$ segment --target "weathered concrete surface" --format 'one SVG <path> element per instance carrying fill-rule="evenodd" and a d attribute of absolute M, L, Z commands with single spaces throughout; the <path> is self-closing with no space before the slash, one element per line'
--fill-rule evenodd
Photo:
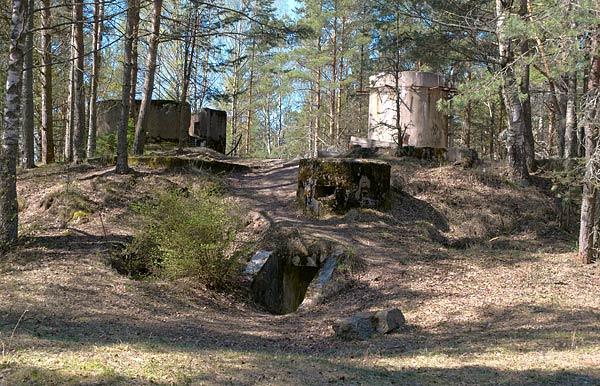
<path fill-rule="evenodd" d="M 445 99 L 448 91 L 443 76 L 438 74 L 422 72 L 406 71 L 398 74 L 398 92 L 400 100 L 400 126 L 404 132 L 403 138 L 399 141 L 396 125 L 396 78 L 391 74 L 380 74 L 370 77 L 371 89 L 369 103 L 369 139 L 396 144 L 400 142 L 404 145 L 419 147 L 444 148 L 448 147 L 448 124 L 447 115 L 436 108 L 439 100 Z"/>
<path fill-rule="evenodd" d="M 401 157 L 410 157 L 420 159 L 432 160 L 442 162 L 446 161 L 446 149 L 441 148 L 421 147 L 408 146 L 404 146 L 396 150 L 396 156 Z"/>
<path fill-rule="evenodd" d="M 295 311 L 302 302 L 307 288 L 318 271 L 317 267 L 296 266 L 292 264 L 290 257 L 277 253 L 270 256 L 256 276 L 251 285 L 251 294 L 254 301 L 264 307 L 270 312 L 277 314 L 287 314 Z"/>
<path fill-rule="evenodd" d="M 290 238 L 284 242 L 263 261 L 259 262 L 260 268 L 253 278 L 251 285 L 251 298 L 270 312 L 277 314 L 286 314 L 296 311 L 304 299 L 308 287 L 317 274 L 330 253 L 330 246 L 325 243 L 308 243 L 298 238 Z M 249 264 L 250 270 L 255 271 Z M 260 260 L 258 256 L 256 260 Z"/>
<path fill-rule="evenodd" d="M 456 165 L 460 165 L 466 168 L 473 167 L 479 160 L 478 155 L 476 151 L 472 149 L 466 148 L 451 147 L 447 149 L 446 158 L 447 161 Z"/>
<path fill-rule="evenodd" d="M 190 106 L 188 102 L 184 103 L 168 100 L 152 100 L 148 112 L 146 143 L 155 143 L 163 141 L 169 141 L 176 142 L 179 138 L 179 131 L 182 127 L 185 131 L 189 125 L 190 119 Z M 119 122 L 121 110 L 121 100 L 106 100 L 98 102 L 98 135 L 111 133 L 115 133 Z M 140 100 L 136 100 L 136 111 L 139 110 Z"/>
<path fill-rule="evenodd" d="M 344 254 L 341 250 L 336 250 L 327 258 L 321 266 L 316 276 L 312 281 L 306 291 L 304 299 L 299 307 L 301 309 L 308 309 L 313 306 L 322 302 L 324 298 L 331 294 L 335 293 L 347 284 L 345 279 L 340 271 L 340 260 Z"/>
<path fill-rule="evenodd" d="M 224 154 L 226 150 L 226 136 L 227 114 L 225 111 L 203 108 L 200 112 L 193 114 L 190 124 L 189 133 L 196 145 L 210 148 Z"/>
<path fill-rule="evenodd" d="M 304 159 L 299 162 L 297 199 L 304 209 L 318 215 L 333 211 L 334 212 L 343 213 L 352 208 L 361 207 L 384 209 L 388 208 L 390 204 L 390 178 L 391 168 L 389 164 L 380 161 L 361 159 Z"/>
<path fill-rule="evenodd" d="M 362 312 L 352 316 L 335 321 L 332 326 L 337 336 L 343 339 L 352 340 L 364 340 L 368 339 L 375 333 L 385 334 L 397 329 L 406 323 L 404 316 L 400 310 L 393 308 L 384 310 L 368 312 Z"/>

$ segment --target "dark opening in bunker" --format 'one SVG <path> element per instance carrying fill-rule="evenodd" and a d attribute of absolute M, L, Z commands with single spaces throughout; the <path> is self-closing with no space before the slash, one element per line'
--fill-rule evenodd
<path fill-rule="evenodd" d="M 336 188 L 335 186 L 323 185 L 317 185 L 315 188 L 315 197 L 327 197 L 332 195 L 336 193 Z"/>
<path fill-rule="evenodd" d="M 276 314 L 287 314 L 296 311 L 303 301 L 308 287 L 313 279 L 319 271 L 319 267 L 312 262 L 303 262 L 297 261 L 289 256 L 282 256 L 274 253 L 266 262 L 260 270 L 254 279 L 251 286 L 251 293 L 252 299 L 270 312 Z"/>

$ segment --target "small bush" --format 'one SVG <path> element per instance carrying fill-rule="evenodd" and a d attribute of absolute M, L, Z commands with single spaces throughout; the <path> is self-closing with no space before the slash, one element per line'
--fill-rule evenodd
<path fill-rule="evenodd" d="M 125 252 L 128 261 L 140 271 L 167 278 L 194 277 L 211 288 L 219 289 L 225 287 L 238 271 L 239 263 L 236 254 L 231 252 L 231 246 L 237 232 L 241 228 L 242 222 L 238 213 L 213 193 L 202 190 L 193 192 L 178 190 L 160 194 L 154 199 L 138 204 L 135 208 L 143 217 L 143 229 L 134 239 Z"/>
<path fill-rule="evenodd" d="M 115 132 L 106 133 L 98 136 L 97 139 L 95 156 L 108 157 L 116 155 L 117 151 L 117 133 L 115 128 Z M 131 151 L 133 144 L 135 133 L 135 121 L 130 118 L 128 122 L 127 135 L 127 140 L 129 151 Z"/>

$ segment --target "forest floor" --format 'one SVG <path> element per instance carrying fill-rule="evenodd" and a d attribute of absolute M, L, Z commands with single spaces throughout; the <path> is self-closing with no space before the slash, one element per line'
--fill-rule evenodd
<path fill-rule="evenodd" d="M 112 167 L 54 165 L 20 173 L 18 183 L 22 241 L 0 260 L 0 385 L 534 385 L 600 385 L 600 284 L 597 265 L 583 265 L 576 261 L 576 233 L 560 229 L 549 182 L 539 175 L 529 187 L 516 187 L 503 178 L 500 170 L 489 165 L 467 170 L 407 159 L 392 160 L 393 207 L 388 211 L 360 210 L 319 218 L 304 215 L 295 203 L 297 163 L 274 160 L 243 160 L 250 171 L 215 176 L 197 168 L 152 168 L 138 164 L 133 175 L 114 175 Z M 116 272 L 108 263 L 113 252 L 131 240 L 137 226 L 130 204 L 169 187 L 217 182 L 243 212 L 259 213 L 248 226 L 263 239 L 278 229 L 292 229 L 299 234 L 329 239 L 358 256 L 365 263 L 349 285 L 311 308 L 286 315 L 271 315 L 253 304 L 242 291 L 220 293 L 207 290 L 191 280 L 133 280 Z M 398 306 L 406 317 L 407 325 L 394 332 L 363 341 L 347 341 L 334 337 L 331 321 L 357 312 Z M 92 215 L 73 216 L 75 209 Z"/>

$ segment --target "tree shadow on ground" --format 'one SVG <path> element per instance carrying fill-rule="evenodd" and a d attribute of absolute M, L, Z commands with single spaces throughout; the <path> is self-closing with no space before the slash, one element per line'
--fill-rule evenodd
<path fill-rule="evenodd" d="M 188 375 L 181 375 L 175 380 L 176 384 L 187 385 L 212 385 L 217 386 L 266 384 L 291 386 L 330 385 L 362 385 L 360 384 L 421 386 L 430 385 L 521 385 L 525 386 L 546 385 L 576 386 L 600 384 L 600 376 L 594 374 L 598 369 L 566 370 L 509 370 L 485 366 L 431 367 L 407 368 L 400 370 L 392 370 L 381 367 L 367 367 L 359 365 L 344 365 L 337 362 L 325 361 L 311 367 L 311 358 L 295 358 L 297 362 L 285 367 L 274 367 L 277 363 L 264 363 L 257 358 L 246 362 L 232 373 L 221 373 L 216 369 L 188 369 Z M 123 375 L 108 367 L 97 369 L 98 375 L 75 375 L 64 371 L 50 370 L 40 367 L 24 366 L 8 363 L 1 371 L 7 384 L 30 385 L 133 385 L 172 385 L 173 381 L 162 382 L 156 379 Z M 318 373 L 314 374 L 305 372 L 309 368 L 317 369 Z"/>

